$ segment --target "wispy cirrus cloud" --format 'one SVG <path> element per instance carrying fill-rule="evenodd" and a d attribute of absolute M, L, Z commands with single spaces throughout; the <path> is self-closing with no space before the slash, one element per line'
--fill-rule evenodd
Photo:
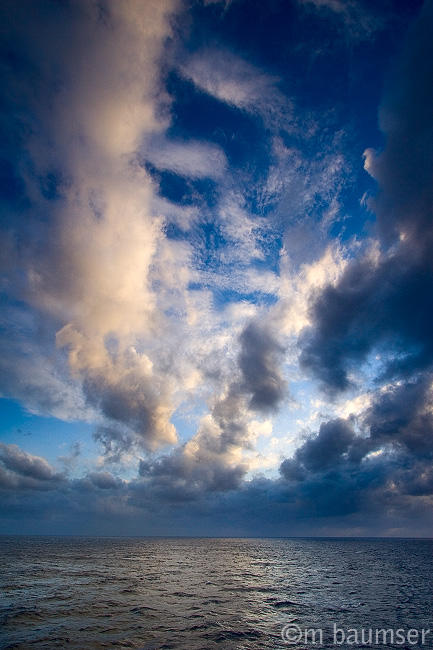
<path fill-rule="evenodd" d="M 221 101 L 238 108 L 261 116 L 267 125 L 289 124 L 293 109 L 291 102 L 278 88 L 279 78 L 258 69 L 254 66 L 229 51 L 205 49 L 196 53 L 184 64 L 180 66 L 180 71 L 183 76 L 193 82 L 196 87 Z"/>
<path fill-rule="evenodd" d="M 160 138 L 152 138 L 142 149 L 144 158 L 160 170 L 169 170 L 183 176 L 194 178 L 221 178 L 226 170 L 227 162 L 223 151 L 218 147 L 209 143 L 188 141 L 189 142 L 173 141 Z"/>
<path fill-rule="evenodd" d="M 313 10 L 321 12 L 325 15 L 330 15 L 340 21 L 343 28 L 351 40 L 364 40 L 372 37 L 383 28 L 385 19 L 383 13 L 377 8 L 374 9 L 366 4 L 357 0 L 298 0 L 298 2 L 308 10 Z"/>

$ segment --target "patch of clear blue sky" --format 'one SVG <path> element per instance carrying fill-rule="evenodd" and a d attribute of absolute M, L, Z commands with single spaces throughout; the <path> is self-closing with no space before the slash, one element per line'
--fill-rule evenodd
<path fill-rule="evenodd" d="M 67 456 L 70 452 L 72 443 L 77 442 L 84 443 L 86 454 L 97 455 L 98 449 L 92 437 L 95 425 L 81 421 L 64 421 L 56 418 L 43 416 L 31 413 L 23 408 L 17 401 L 9 399 L 0 399 L 0 441 L 6 444 L 15 444 L 32 454 L 43 456 L 54 465 L 58 465 L 58 456 Z"/>

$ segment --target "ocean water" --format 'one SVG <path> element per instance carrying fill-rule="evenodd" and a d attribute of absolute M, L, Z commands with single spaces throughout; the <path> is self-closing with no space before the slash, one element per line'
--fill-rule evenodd
<path fill-rule="evenodd" d="M 2 597 L 0 615 L 0 648 L 146 648 L 213 649 L 356 647 L 433 647 L 433 540 L 254 539 L 140 538 L 3 537 L 0 541 L 0 576 Z M 396 636 L 375 637 L 375 630 L 392 629 Z M 373 630 L 372 642 L 366 635 L 362 646 L 361 630 Z M 313 642 L 312 630 L 322 630 L 322 638 L 317 631 Z M 421 637 L 421 632 L 430 628 L 432 632 Z"/>

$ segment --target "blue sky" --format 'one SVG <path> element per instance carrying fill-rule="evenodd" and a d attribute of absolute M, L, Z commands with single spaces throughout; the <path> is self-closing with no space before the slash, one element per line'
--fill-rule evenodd
<path fill-rule="evenodd" d="M 433 426 L 433 341 L 430 330 L 433 280 L 429 249 L 432 232 L 432 3 L 344 0 L 206 0 L 29 2 L 2 6 L 2 87 L 1 222 L 0 488 L 5 532 L 38 533 L 256 535 L 427 535 L 431 533 Z"/>

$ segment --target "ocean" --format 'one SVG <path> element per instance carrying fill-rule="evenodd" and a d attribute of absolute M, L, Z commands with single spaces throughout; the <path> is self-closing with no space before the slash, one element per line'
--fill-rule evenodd
<path fill-rule="evenodd" d="M 94 538 L 73 537 L 0 537 L 1 625 L 0 648 L 121 648 L 206 650 L 214 648 L 238 649 L 360 647 L 433 647 L 433 540 L 357 539 Z"/>

